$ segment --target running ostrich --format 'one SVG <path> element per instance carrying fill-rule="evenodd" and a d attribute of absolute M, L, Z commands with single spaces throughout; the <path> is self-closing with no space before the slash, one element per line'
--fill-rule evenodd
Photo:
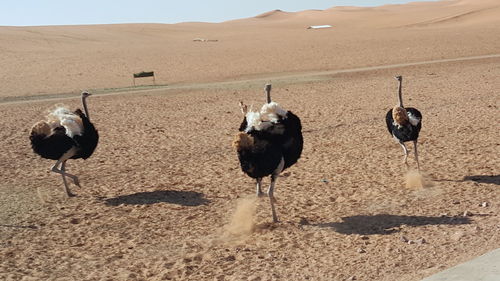
<path fill-rule="evenodd" d="M 276 180 L 282 171 L 296 163 L 301 155 L 303 144 L 301 121 L 295 114 L 282 108 L 275 102 L 271 102 L 270 94 L 271 84 L 266 85 L 267 101 L 263 106 L 260 112 L 247 111 L 247 106 L 240 102 L 241 111 L 244 115 L 244 119 L 240 126 L 239 132 L 235 137 L 233 144 L 237 151 L 241 169 L 250 177 L 256 179 L 256 191 L 258 198 L 264 195 L 261 189 L 262 177 L 271 176 L 271 181 L 267 193 L 270 200 L 273 222 L 278 222 L 278 218 L 276 212 L 274 204 L 276 201 L 273 194 Z"/>
<path fill-rule="evenodd" d="M 77 176 L 66 172 L 65 167 L 67 159 L 86 159 L 90 157 L 94 151 L 98 143 L 99 136 L 97 131 L 94 126 L 90 121 L 86 100 L 91 94 L 87 92 L 82 92 L 81 97 L 85 114 L 79 109 L 73 112 L 61 105 L 47 115 L 47 121 L 41 121 L 35 124 L 32 128 L 30 138 L 32 148 L 35 153 L 46 159 L 58 160 L 50 170 L 63 176 L 64 190 L 68 197 L 76 196 L 70 192 L 65 176 L 72 179 L 74 184 L 81 187 Z"/>
<path fill-rule="evenodd" d="M 387 112 L 386 117 L 386 121 L 389 132 L 399 143 L 403 149 L 405 155 L 404 158 L 404 162 L 407 168 L 409 167 L 407 160 L 408 155 L 408 151 L 404 143 L 407 142 L 412 141 L 414 145 L 414 151 L 418 169 L 420 172 L 420 167 L 418 158 L 417 141 L 421 127 L 422 114 L 417 109 L 410 107 L 404 107 L 402 100 L 402 76 L 398 76 L 394 77 L 399 81 L 399 91 L 398 89 L 399 104 Z"/>

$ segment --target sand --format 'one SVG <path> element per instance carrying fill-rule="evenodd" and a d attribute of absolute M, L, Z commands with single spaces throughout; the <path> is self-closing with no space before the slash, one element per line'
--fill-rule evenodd
<path fill-rule="evenodd" d="M 205 23 L 29 27 L 0 27 L 1 73 L 0 105 L 3 128 L 0 132 L 0 280 L 417 280 L 500 247 L 499 133 L 497 124 L 500 81 L 499 57 L 500 11 L 496 1 L 442 1 L 370 8 L 339 7 L 321 11 L 290 13 L 275 11 L 259 17 L 216 24 Z M 253 200 L 256 184 L 241 171 L 231 143 L 242 117 L 237 102 L 259 106 L 265 101 L 264 82 L 273 82 L 272 99 L 302 118 L 305 146 L 301 160 L 279 177 L 275 192 L 280 223 L 273 224 L 268 199 Z M 68 170 L 79 176 L 83 187 L 70 186 L 77 197 L 65 199 L 61 178 L 48 170 L 54 161 L 42 160 L 31 151 L 28 138 L 29 130 L 57 102 L 75 108 L 81 105 L 78 98 L 71 98 L 82 89 L 96 89 L 88 101 L 92 119 L 102 138 L 92 158 L 68 161 Z M 401 148 L 392 140 L 385 127 L 385 112 L 397 103 L 397 82 L 392 76 L 403 75 L 405 104 L 417 108 L 424 114 L 419 150 L 423 178 L 408 178 Z M 129 91 L 132 73 L 144 70 L 157 71 L 157 83 L 169 86 Z M 483 58 L 339 73 L 325 71 L 487 55 Z M 332 29 L 306 30 L 307 25 L 332 24 Z M 192 42 L 194 38 L 218 39 L 218 42 Z M 408 164 L 416 169 L 412 150 Z M 48 203 L 39 201 L 37 190 L 45 197 Z"/>

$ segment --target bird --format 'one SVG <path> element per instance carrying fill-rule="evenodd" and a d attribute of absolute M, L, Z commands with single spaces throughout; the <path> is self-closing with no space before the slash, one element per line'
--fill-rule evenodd
<path fill-rule="evenodd" d="M 422 125 L 422 115 L 420 111 L 412 107 L 404 107 L 402 99 L 402 84 L 403 76 L 398 76 L 394 77 L 399 81 L 398 97 L 399 101 L 398 105 L 388 111 L 386 115 L 386 121 L 388 130 L 395 140 L 398 141 L 404 152 L 404 162 L 408 170 L 409 166 L 407 161 L 408 155 L 408 150 L 404 143 L 407 142 L 412 141 L 414 145 L 414 153 L 418 171 L 420 171 L 420 166 L 418 158 L 417 142 Z"/>
<path fill-rule="evenodd" d="M 51 171 L 62 175 L 65 193 L 69 197 L 75 196 L 69 189 L 66 177 L 72 178 L 74 184 L 81 187 L 78 177 L 72 174 L 66 172 L 66 161 L 69 159 L 87 159 L 92 155 L 97 146 L 99 139 L 99 135 L 97 130 L 94 125 L 90 122 L 86 99 L 92 95 L 85 90 L 81 95 L 81 97 L 84 113 L 78 108 L 73 112 L 64 106 L 58 106 L 48 114 L 47 119 L 38 122 L 33 126 L 29 137 L 33 151 L 43 158 L 47 159 L 56 160 L 56 164 L 52 166 Z"/>
<path fill-rule="evenodd" d="M 271 176 L 271 181 L 267 193 L 270 201 L 273 221 L 274 223 L 278 222 L 275 206 L 274 190 L 276 181 L 281 172 L 295 164 L 301 156 L 303 145 L 302 127 L 300 118 L 290 111 L 285 110 L 277 103 L 271 101 L 270 95 L 271 85 L 266 85 L 267 101 L 258 112 L 249 111 L 247 106 L 240 102 L 240 107 L 244 117 L 233 142 L 233 146 L 236 150 L 242 171 L 252 178 L 256 180 L 256 189 L 257 197 L 262 197 L 264 194 L 261 188 L 263 177 Z"/>

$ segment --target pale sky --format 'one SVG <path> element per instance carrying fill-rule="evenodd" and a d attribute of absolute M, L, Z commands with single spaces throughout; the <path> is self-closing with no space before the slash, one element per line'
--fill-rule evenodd
<path fill-rule="evenodd" d="M 291 12 L 309 9 L 324 9 L 336 6 L 377 6 L 387 4 L 399 4 L 413 1 L 395 0 L 176 0 L 33 0 L 0 0 L 0 26 L 64 25 L 87 24 L 136 23 L 174 23 L 190 21 L 217 22 L 254 16 L 271 10 L 278 9 Z"/>

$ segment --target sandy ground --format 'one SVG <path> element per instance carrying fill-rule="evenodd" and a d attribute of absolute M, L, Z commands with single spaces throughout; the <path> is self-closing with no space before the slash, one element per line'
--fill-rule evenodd
<path fill-rule="evenodd" d="M 0 280 L 14 280 L 416 280 L 500 247 L 500 174 L 498 117 L 500 78 L 500 58 L 481 59 L 331 75 L 312 81 L 290 78 L 274 83 L 272 98 L 302 118 L 305 145 L 302 159 L 278 179 L 276 194 L 280 223 L 272 224 L 269 202 L 254 199 L 254 182 L 241 172 L 231 142 L 242 118 L 237 103 L 242 100 L 257 107 L 264 101 L 263 84 L 250 82 L 206 88 L 165 89 L 111 96 L 95 95 L 89 99 L 90 115 L 102 138 L 95 153 L 89 160 L 72 160 L 67 169 L 80 176 L 83 188 L 71 187 L 78 197 L 65 199 L 60 177 L 48 170 L 54 161 L 42 160 L 30 150 L 28 135 L 31 125 L 42 118 L 55 100 L 0 104 L 3 128 L 0 132 Z M 491 8 L 491 1 L 447 1 L 439 3 L 381 7 L 372 10 L 345 8 L 295 14 L 274 12 L 262 17 L 220 24 L 185 24 L 166 26 L 133 25 L 164 39 L 172 35 L 172 44 L 192 44 L 173 39 L 194 37 L 191 29 L 230 35 L 238 26 L 253 34 L 253 45 L 229 44 L 230 53 L 220 53 L 220 42 L 196 42 L 204 52 L 165 48 L 185 64 L 183 70 L 167 75 L 179 83 L 227 80 L 298 71 L 302 72 L 401 63 L 438 58 L 495 54 L 500 45 L 497 8 Z M 50 37 L 46 43 L 57 47 L 51 54 L 32 49 L 40 33 L 25 39 L 32 43 L 11 42 L 19 47 L 12 59 L 2 52 L 3 72 L 23 68 L 27 76 L 2 75 L 2 97 L 32 96 L 70 92 L 83 88 L 126 87 L 118 67 L 109 73 L 102 60 L 125 60 L 126 46 L 111 53 L 111 43 L 99 54 L 100 47 L 65 58 L 75 65 L 62 66 L 66 45 Z M 392 76 L 403 74 L 406 105 L 418 108 L 424 116 L 419 148 L 425 187 L 407 187 L 402 151 L 385 130 L 385 112 L 396 103 L 397 83 Z M 293 44 L 286 43 L 306 20 L 308 13 L 320 13 L 326 18 L 341 10 L 355 18 L 360 13 L 393 13 L 414 12 L 407 22 L 426 22 L 416 26 L 403 23 L 404 16 L 391 27 L 387 18 L 373 15 L 372 45 L 358 41 L 358 32 L 316 30 L 311 32 L 340 32 L 338 40 L 314 37 L 317 50 L 301 56 L 300 45 L 310 33 Z M 62 35 L 68 32 L 95 40 L 97 29 L 108 30 L 101 38 L 106 46 L 108 34 L 119 34 L 123 26 L 94 26 L 90 27 L 0 28 L 0 32 L 21 38 L 31 29 Z M 78 72 L 96 66 L 107 77 L 99 78 L 93 73 L 65 77 L 39 75 L 55 67 Z M 490 8 L 435 24 L 436 15 L 424 11 L 454 15 L 477 5 Z M 285 49 L 274 50 L 275 46 L 264 47 L 254 39 L 264 34 Z M 211 52 L 219 64 L 205 62 L 195 67 L 193 60 Z M 317 45 L 322 39 L 346 47 L 335 52 L 327 45 Z M 19 59 L 38 59 L 38 66 L 17 64 Z M 131 58 L 123 69 L 130 70 L 141 61 Z M 62 101 L 72 107 L 81 106 L 77 98 Z M 64 37 L 65 43 L 74 46 L 80 39 Z M 404 53 L 400 47 L 408 43 L 415 52 Z M 277 54 L 274 63 L 258 64 Z M 37 190 L 50 202 L 41 203 Z M 435 11 L 440 4 L 448 7 L 446 11 Z M 367 51 L 353 55 L 357 47 Z M 154 62 L 154 54 L 143 57 Z M 239 62 L 231 61 L 238 52 Z M 415 168 L 413 154 L 409 163 Z"/>

